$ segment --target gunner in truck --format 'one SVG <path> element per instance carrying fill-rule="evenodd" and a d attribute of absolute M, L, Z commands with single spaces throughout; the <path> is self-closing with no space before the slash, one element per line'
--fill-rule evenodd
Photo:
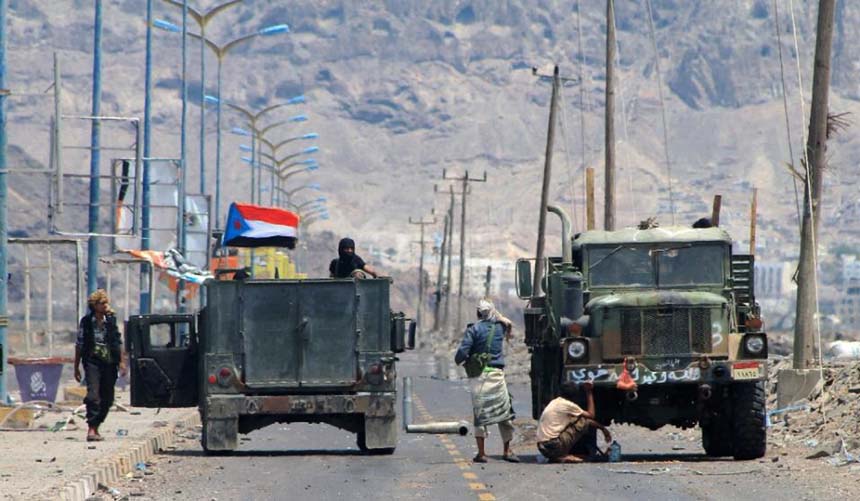
<path fill-rule="evenodd" d="M 338 258 L 332 260 L 329 269 L 331 278 L 361 278 L 368 275 L 374 278 L 378 276 L 376 270 L 355 253 L 355 242 L 350 238 L 344 238 L 340 240 L 338 247 Z"/>

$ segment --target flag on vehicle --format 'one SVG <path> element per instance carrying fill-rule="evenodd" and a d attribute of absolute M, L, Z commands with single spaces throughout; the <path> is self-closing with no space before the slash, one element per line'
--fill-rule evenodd
<path fill-rule="evenodd" d="M 244 204 L 232 203 L 230 207 L 224 234 L 222 240 L 222 245 L 237 247 L 285 247 L 293 250 L 296 244 L 299 220 L 299 216 L 293 212 L 278 208 Z"/>

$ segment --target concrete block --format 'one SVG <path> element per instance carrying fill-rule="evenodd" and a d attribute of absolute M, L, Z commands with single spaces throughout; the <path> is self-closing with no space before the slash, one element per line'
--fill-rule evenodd
<path fill-rule="evenodd" d="M 64 387 L 63 392 L 63 400 L 69 402 L 75 402 L 79 404 L 83 403 L 83 400 L 86 395 L 87 390 L 85 386 L 75 385 Z"/>
<path fill-rule="evenodd" d="M 777 375 L 777 406 L 781 409 L 789 406 L 794 403 L 802 400 L 814 398 L 821 390 L 823 386 L 822 370 L 818 369 L 781 369 Z"/>

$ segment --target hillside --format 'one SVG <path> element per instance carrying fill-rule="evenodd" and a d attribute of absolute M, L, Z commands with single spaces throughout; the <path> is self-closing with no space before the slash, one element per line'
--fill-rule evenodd
<path fill-rule="evenodd" d="M 532 65 L 547 71 L 556 62 L 564 75 L 578 77 L 580 55 L 584 63 L 584 108 L 577 85 L 565 86 L 551 199 L 572 209 L 580 228 L 583 217 L 581 157 L 598 171 L 598 187 L 602 186 L 605 1 L 555 2 L 546 0 L 398 1 L 373 2 L 302 0 L 288 2 L 250 0 L 213 21 L 206 35 L 222 42 L 282 21 L 292 26 L 290 35 L 259 39 L 227 56 L 224 65 L 223 99 L 256 108 L 303 93 L 309 104 L 283 113 L 306 112 L 312 120 L 281 135 L 319 131 L 320 171 L 293 177 L 322 183 L 333 218 L 312 228 L 332 231 L 331 253 L 339 235 L 351 234 L 362 248 L 396 249 L 395 267 L 415 264 L 417 228 L 408 226 L 407 219 L 442 210 L 446 199 L 433 194 L 444 168 L 453 174 L 487 172 L 489 183 L 473 185 L 467 249 L 472 256 L 505 259 L 533 253 L 550 86 L 531 76 Z M 655 214 L 668 225 L 670 178 L 679 225 L 708 213 L 712 195 L 723 193 L 723 224 L 741 240 L 747 235 L 750 189 L 759 187 L 760 235 L 764 259 L 796 253 L 795 201 L 791 180 L 784 166 L 789 160 L 772 1 L 722 0 L 708 2 L 652 1 L 659 61 L 666 88 L 671 179 L 665 165 L 655 63 L 644 0 L 617 4 L 620 87 L 618 91 L 619 223 L 625 226 Z M 64 110 L 88 114 L 90 99 L 92 1 L 18 0 L 11 3 L 8 65 L 13 92 L 41 93 L 50 84 L 52 50 L 60 52 L 63 62 Z M 135 0 L 105 2 L 103 114 L 143 115 L 144 2 Z M 156 30 L 154 137 L 155 156 L 177 156 L 180 101 L 178 36 Z M 795 156 L 801 149 L 804 125 L 797 93 L 797 55 L 805 88 L 810 88 L 816 2 L 796 2 L 799 54 L 795 54 L 787 2 L 779 2 Z M 833 112 L 858 111 L 860 66 L 851 48 L 860 28 L 860 12 L 839 1 L 833 70 Z M 11 144 L 46 164 L 50 99 L 12 95 L 9 107 Z M 860 145 L 854 134 L 839 136 L 830 147 L 831 168 L 827 181 L 837 203 L 852 204 Z M 246 198 L 249 179 L 238 148 L 242 138 L 224 133 L 225 201 Z M 190 186 L 197 186 L 199 107 L 191 106 L 188 147 Z M 192 43 L 190 66 L 190 98 L 200 99 L 199 52 Z M 36 209 L 12 206 L 10 224 L 33 228 Z M 208 120 L 207 171 L 214 180 L 214 120 Z M 156 16 L 179 23 L 180 10 L 158 3 Z M 206 93 L 215 94 L 214 59 L 208 53 Z M 69 141 L 86 142 L 88 127 L 66 127 Z M 69 154 L 67 168 L 84 172 L 88 158 Z M 581 2 L 582 54 L 578 51 L 577 6 Z M 824 245 L 845 228 L 828 224 Z M 237 116 L 225 112 L 225 130 L 240 123 Z M 828 201 L 826 214 L 841 214 L 842 207 Z M 22 193 L 23 198 L 39 200 L 39 193 Z M 585 124 L 585 146 L 580 141 L 581 122 Z M 191 4 L 215 5 L 208 0 Z"/>

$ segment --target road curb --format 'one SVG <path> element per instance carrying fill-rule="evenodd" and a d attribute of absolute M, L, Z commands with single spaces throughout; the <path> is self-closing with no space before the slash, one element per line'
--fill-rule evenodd
<path fill-rule="evenodd" d="M 66 483 L 59 487 L 53 487 L 43 495 L 36 497 L 40 499 L 66 501 L 83 501 L 97 493 L 99 483 L 107 486 L 111 486 L 117 483 L 120 478 L 133 470 L 136 464 L 147 461 L 160 451 L 175 443 L 178 433 L 200 424 L 199 413 L 195 410 L 173 421 L 166 427 L 149 433 L 140 439 L 129 443 L 125 450 L 117 453 L 110 457 L 97 460 L 86 467 L 85 471 L 75 480 Z"/>

